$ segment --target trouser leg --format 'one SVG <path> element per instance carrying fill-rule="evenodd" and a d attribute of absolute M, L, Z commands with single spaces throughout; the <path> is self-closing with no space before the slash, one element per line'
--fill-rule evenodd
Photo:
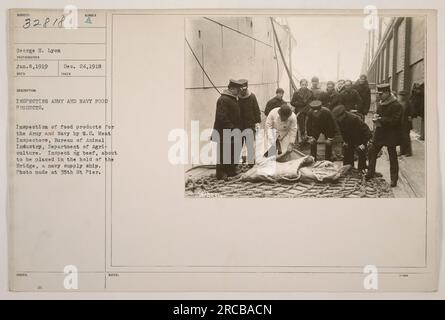
<path fill-rule="evenodd" d="M 222 143 L 218 143 L 217 150 L 217 156 L 216 173 L 216 177 L 217 179 L 221 179 L 227 174 L 225 165 L 223 161 L 224 155 L 224 144 Z"/>
<path fill-rule="evenodd" d="M 408 133 L 407 148 L 407 153 L 408 155 L 412 155 L 413 151 L 412 150 L 412 143 L 411 138 L 409 132 Z"/>
<path fill-rule="evenodd" d="M 244 135 L 242 138 L 242 142 L 241 149 L 242 147 L 241 153 L 241 157 L 243 165 L 247 160 L 248 153 L 247 148 L 246 138 Z"/>
<path fill-rule="evenodd" d="M 232 176 L 230 175 L 234 175 L 235 171 L 234 156 L 234 145 L 235 144 L 231 143 L 228 146 L 229 151 L 230 149 L 230 157 L 229 159 L 225 165 L 227 175 Z"/>
<path fill-rule="evenodd" d="M 243 142 L 242 144 L 242 139 L 237 139 L 233 138 L 231 141 L 231 155 L 230 164 L 229 175 L 234 175 L 238 174 L 238 166 L 240 161 L 242 150 Z"/>
<path fill-rule="evenodd" d="M 325 160 L 330 161 L 331 161 L 332 157 L 332 143 L 330 142 L 326 142 L 325 145 Z"/>
<path fill-rule="evenodd" d="M 302 112 L 298 114 L 297 121 L 300 134 L 300 138 L 302 142 L 306 137 L 306 125 L 305 127 L 306 121 L 306 117 L 305 113 Z"/>
<path fill-rule="evenodd" d="M 421 122 L 420 137 L 419 139 L 423 141 L 425 137 L 425 122 L 424 118 L 421 118 Z"/>
<path fill-rule="evenodd" d="M 242 142 L 236 143 L 232 140 L 230 144 L 230 160 L 228 164 L 226 166 L 227 170 L 226 171 L 229 176 L 232 176 L 236 174 L 237 169 L 239 162 L 241 154 L 242 146 Z"/>
<path fill-rule="evenodd" d="M 397 182 L 398 178 L 398 174 L 399 168 L 397 154 L 396 150 L 396 146 L 389 146 L 387 147 L 390 163 L 390 173 L 391 181 L 393 182 Z"/>
<path fill-rule="evenodd" d="M 410 130 L 405 130 L 402 134 L 402 142 L 400 148 L 400 153 L 404 155 L 411 155 L 412 153 L 412 148 L 410 134 Z"/>
<path fill-rule="evenodd" d="M 403 132 L 401 133 L 400 150 L 400 155 L 402 155 L 406 154 L 406 139 L 405 132 Z"/>
<path fill-rule="evenodd" d="M 224 166 L 225 165 L 220 164 L 216 164 L 216 177 L 217 179 L 221 179 L 223 178 L 225 173 Z"/>
<path fill-rule="evenodd" d="M 345 145 L 343 149 L 343 165 L 351 165 L 353 168 L 354 166 L 354 150 L 353 146 L 349 145 Z"/>
<path fill-rule="evenodd" d="M 220 150 L 221 155 L 220 160 L 221 158 L 222 167 L 225 174 L 229 175 L 233 174 L 234 168 L 234 145 L 233 141 L 227 141 L 229 142 L 224 142 L 221 144 L 222 146 Z"/>
<path fill-rule="evenodd" d="M 339 160 L 343 158 L 343 140 L 340 131 L 338 131 L 338 132 L 334 137 L 332 149 L 333 156 L 334 158 Z"/>
<path fill-rule="evenodd" d="M 362 170 L 366 169 L 367 165 L 366 163 L 367 147 L 365 147 L 365 150 L 361 151 L 363 150 L 358 149 L 358 170 Z"/>
<path fill-rule="evenodd" d="M 310 148 L 311 152 L 311 156 L 314 157 L 314 160 L 317 161 L 317 150 L 318 138 L 316 137 L 315 136 L 313 141 L 311 141 Z"/>
<path fill-rule="evenodd" d="M 372 144 L 370 148 L 369 149 L 369 154 L 368 152 L 369 160 L 368 171 L 367 175 L 371 177 L 375 174 L 376 165 L 378 153 L 379 153 L 383 146 L 382 145 L 378 145 Z"/>

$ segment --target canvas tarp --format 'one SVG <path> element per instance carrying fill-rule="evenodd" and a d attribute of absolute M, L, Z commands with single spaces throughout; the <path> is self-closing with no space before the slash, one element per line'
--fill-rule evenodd
<path fill-rule="evenodd" d="M 307 181 L 330 182 L 338 180 L 341 176 L 349 170 L 352 166 L 339 166 L 329 161 L 317 161 L 315 162 L 313 157 L 301 153 L 297 151 L 290 152 L 278 157 L 273 156 L 266 158 L 266 157 L 259 159 L 255 165 L 241 176 L 241 180 L 253 182 L 258 181 Z"/>

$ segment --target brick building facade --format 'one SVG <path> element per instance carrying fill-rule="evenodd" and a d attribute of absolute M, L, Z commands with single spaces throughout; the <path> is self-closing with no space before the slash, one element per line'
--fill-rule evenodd
<path fill-rule="evenodd" d="M 384 83 L 390 83 L 393 91 L 397 92 L 401 90 L 406 90 L 410 93 L 414 83 L 423 83 L 425 79 L 425 54 L 426 22 L 425 18 L 421 16 L 414 17 L 380 18 L 379 29 L 370 31 L 367 48 L 368 48 L 366 60 L 367 66 L 367 71 L 369 82 L 373 85 Z M 422 119 L 415 119 L 414 124 L 414 130 L 420 132 Z"/>

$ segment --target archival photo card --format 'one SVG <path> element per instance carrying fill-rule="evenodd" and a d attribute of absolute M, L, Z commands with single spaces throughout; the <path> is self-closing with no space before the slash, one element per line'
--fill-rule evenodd
<path fill-rule="evenodd" d="M 408 291 L 434 291 L 437 287 L 439 255 L 439 196 L 436 10 L 387 10 L 373 7 L 337 10 L 97 10 L 69 6 L 63 9 L 10 9 L 9 14 L 8 210 L 9 282 L 11 291 L 102 291 L 247 292 L 342 291 L 367 292 Z"/>
<path fill-rule="evenodd" d="M 421 198 L 425 196 L 425 106 L 426 16 L 384 16 L 379 19 L 365 18 L 361 15 L 344 16 L 340 15 L 289 15 L 282 17 L 278 16 L 194 17 L 185 19 L 185 93 L 186 123 L 189 129 L 190 153 L 186 174 L 185 192 L 188 197 L 321 198 Z"/>

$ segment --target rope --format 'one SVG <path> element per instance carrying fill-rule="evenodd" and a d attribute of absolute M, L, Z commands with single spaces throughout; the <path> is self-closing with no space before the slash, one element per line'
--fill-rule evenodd
<path fill-rule="evenodd" d="M 275 80 L 274 82 L 270 82 L 254 83 L 249 83 L 249 87 L 257 86 L 272 85 L 276 85 L 277 82 Z M 200 86 L 196 87 L 185 87 L 185 89 L 190 90 L 201 89 L 205 89 L 214 88 L 211 86 Z M 227 85 L 222 85 L 220 86 L 215 86 L 218 88 L 227 88 Z"/>
<path fill-rule="evenodd" d="M 216 91 L 220 94 L 222 94 L 221 93 L 210 78 L 210 77 L 207 73 L 203 66 L 196 55 L 187 39 L 188 38 L 185 38 L 185 42 L 186 42 L 190 50 L 200 67 L 211 84 Z"/>
<path fill-rule="evenodd" d="M 276 49 L 276 41 L 273 41 L 274 54 L 275 56 L 276 61 L 277 77 L 277 87 L 280 87 L 280 75 L 279 66 L 279 62 Z M 275 37 L 275 33 L 273 36 Z"/>
<path fill-rule="evenodd" d="M 280 55 L 283 61 L 284 66 L 288 75 L 289 79 L 290 82 L 294 91 L 297 91 L 297 88 L 293 80 L 291 72 L 285 60 L 284 55 L 282 51 L 281 45 L 280 45 L 275 27 L 273 18 L 271 17 L 270 19 L 276 42 L 280 53 Z"/>

